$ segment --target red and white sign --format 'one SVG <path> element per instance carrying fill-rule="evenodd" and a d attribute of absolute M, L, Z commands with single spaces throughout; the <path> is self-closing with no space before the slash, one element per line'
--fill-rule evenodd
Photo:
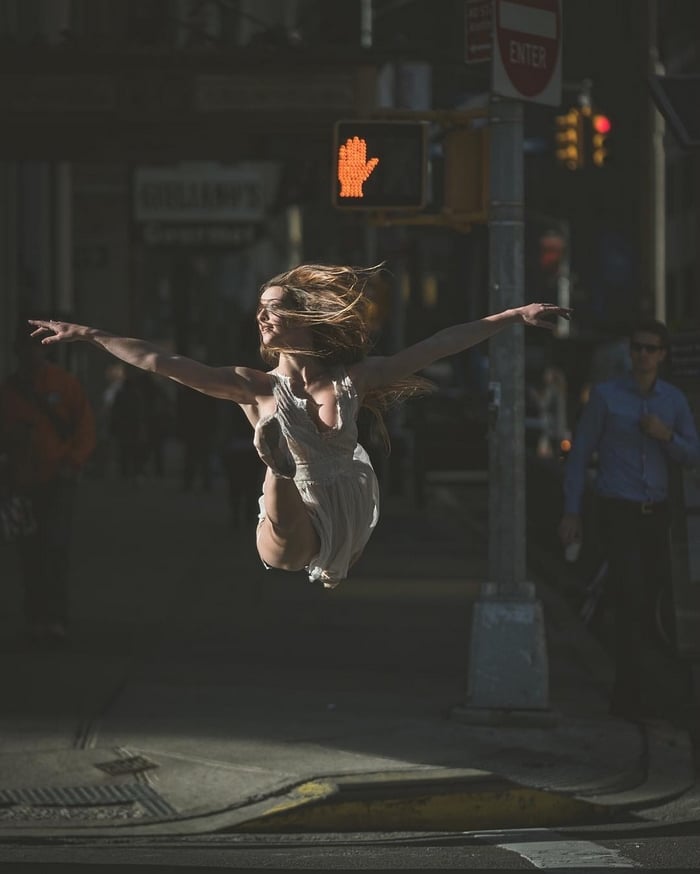
<path fill-rule="evenodd" d="M 492 87 L 493 92 L 502 96 L 558 106 L 561 101 L 562 13 L 560 0 L 494 0 L 494 41 Z"/>

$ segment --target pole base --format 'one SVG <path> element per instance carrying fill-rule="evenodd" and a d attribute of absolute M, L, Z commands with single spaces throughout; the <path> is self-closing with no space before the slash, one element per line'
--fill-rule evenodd
<path fill-rule="evenodd" d="M 509 712 L 545 711 L 549 708 L 548 691 L 548 667 L 543 614 L 540 601 L 526 597 L 494 598 L 486 597 L 475 602 L 472 613 L 472 625 L 470 645 L 468 687 L 466 700 L 473 709 Z"/>
<path fill-rule="evenodd" d="M 557 725 L 561 717 L 560 712 L 552 709 L 515 709 L 471 707 L 467 705 L 457 705 L 450 710 L 450 717 L 458 722 L 480 726 L 549 728 Z"/>

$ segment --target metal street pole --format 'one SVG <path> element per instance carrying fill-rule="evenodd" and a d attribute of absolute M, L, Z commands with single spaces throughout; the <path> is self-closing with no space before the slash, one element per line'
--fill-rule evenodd
<path fill-rule="evenodd" d="M 524 355 L 522 326 L 502 331 L 489 341 L 491 412 L 489 482 L 489 569 L 491 580 L 498 581 L 500 592 L 519 596 L 525 577 L 525 545 L 523 536 L 525 521 L 524 480 Z M 524 192 L 522 146 L 522 105 L 520 101 L 492 98 L 490 105 L 491 159 L 489 228 L 489 300 L 491 312 L 499 312 L 524 304 Z"/>
<path fill-rule="evenodd" d="M 648 181 L 647 195 L 648 199 L 647 249 L 649 262 L 648 279 L 653 308 L 653 316 L 662 321 L 667 321 L 666 268 L 666 235 L 665 174 L 666 167 L 664 135 L 665 131 L 665 121 L 650 95 L 647 99 L 649 133 L 646 157 L 649 171 L 645 174 Z M 658 44 L 658 0 L 647 0 L 647 55 L 648 71 L 651 76 L 663 74 L 665 71 L 660 59 Z"/>
<path fill-rule="evenodd" d="M 489 340 L 491 426 L 489 449 L 489 579 L 473 609 L 466 705 L 452 710 L 456 719 L 473 722 L 550 722 L 553 716 L 548 709 L 548 671 L 542 610 L 532 583 L 526 581 L 524 403 L 524 343 L 522 326 L 508 328 Z M 498 312 L 524 304 L 524 194 L 523 171 L 523 110 L 521 101 L 491 97 L 489 117 L 491 139 L 489 236 L 490 312 Z"/>

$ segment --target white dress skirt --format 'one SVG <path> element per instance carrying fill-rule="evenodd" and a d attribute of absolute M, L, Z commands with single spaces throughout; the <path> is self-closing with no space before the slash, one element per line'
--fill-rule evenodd
<path fill-rule="evenodd" d="M 320 431 L 308 413 L 307 400 L 293 394 L 289 377 L 270 372 L 276 404 L 275 411 L 258 422 L 255 430 L 254 445 L 265 462 L 274 469 L 275 465 L 268 443 L 270 431 L 279 435 L 283 453 L 291 456 L 294 481 L 320 540 L 320 551 L 310 562 L 307 569 L 311 581 L 321 581 L 326 588 L 332 588 L 347 577 L 349 569 L 362 553 L 377 523 L 379 516 L 379 491 L 377 479 L 368 454 L 358 442 L 357 419 L 359 400 L 353 384 L 343 367 L 335 371 L 333 378 L 337 407 L 337 422 L 335 428 Z M 260 520 L 265 518 L 264 494 L 259 498 Z M 270 429 L 272 419 L 275 427 Z"/>

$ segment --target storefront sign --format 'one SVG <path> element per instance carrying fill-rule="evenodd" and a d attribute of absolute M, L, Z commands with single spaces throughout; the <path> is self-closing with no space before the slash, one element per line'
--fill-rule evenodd
<path fill-rule="evenodd" d="M 169 167 L 137 167 L 134 178 L 134 216 L 137 222 L 209 223 L 256 222 L 264 219 L 267 196 L 265 175 L 255 166 L 224 166 L 212 163 L 184 164 Z"/>

